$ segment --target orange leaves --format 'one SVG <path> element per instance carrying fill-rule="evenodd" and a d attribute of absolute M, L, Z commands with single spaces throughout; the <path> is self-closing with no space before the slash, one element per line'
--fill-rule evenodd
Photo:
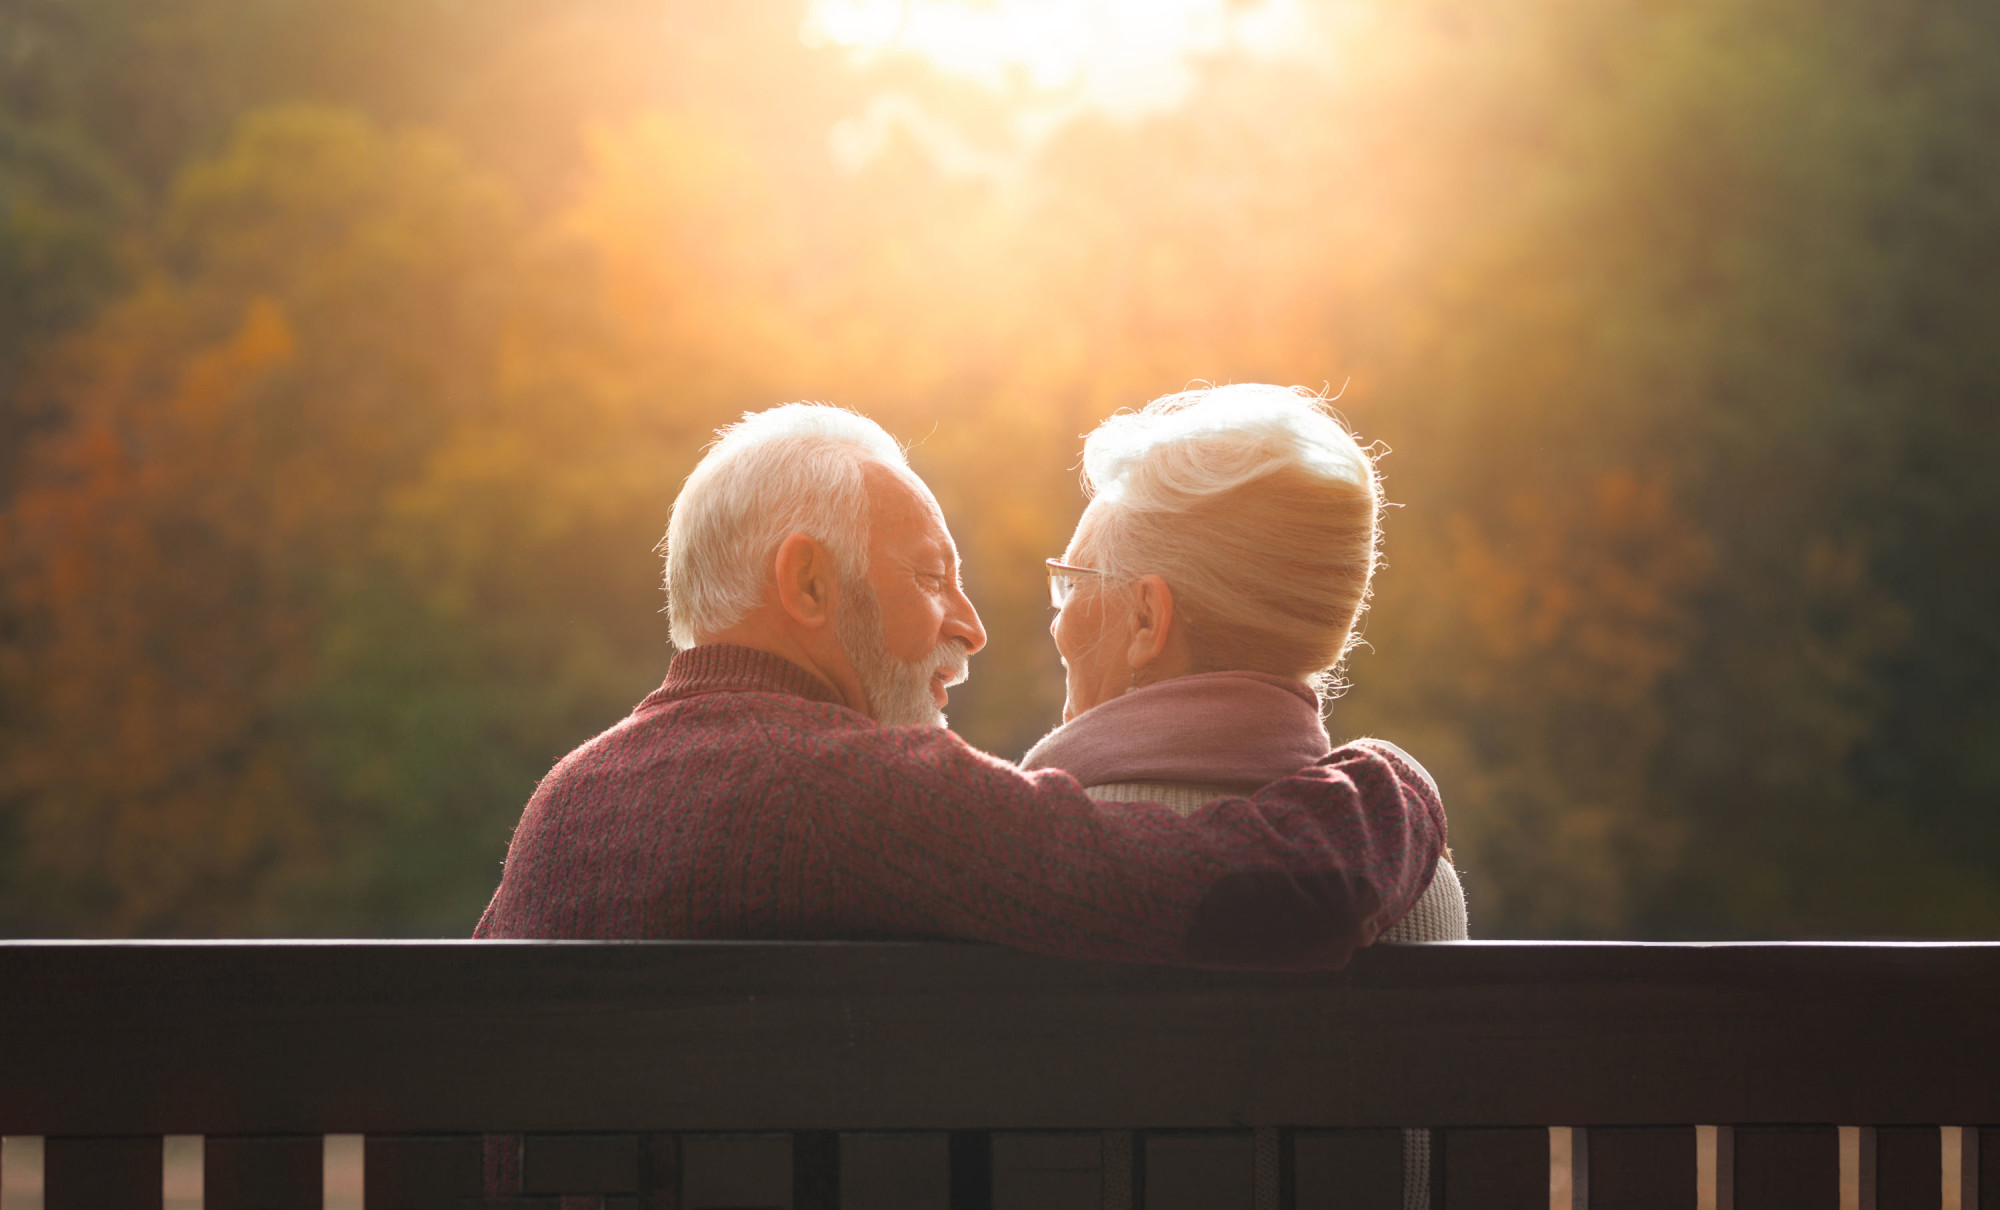
<path fill-rule="evenodd" d="M 259 298 L 246 307 L 240 327 L 219 342 L 187 351 L 163 396 L 142 393 L 144 376 L 109 374 L 73 400 L 78 423 L 39 450 L 38 473 L 14 500 L 7 578 L 14 600 L 29 618 L 25 673 L 40 687 L 34 740 L 14 755 L 22 787 L 34 796 L 26 833 L 41 863 L 68 874 L 109 879 L 120 891 L 105 928 L 132 929 L 183 910 L 188 887 L 269 858 L 270 828 L 296 829 L 278 806 L 288 796 L 273 753 L 248 746 L 273 691 L 297 677 L 298 620 L 260 588 L 252 553 L 272 518 L 247 509 L 240 493 L 250 471 L 230 449 L 241 412 L 294 353 L 292 334 L 274 302 Z M 116 317 L 77 351 L 82 360 L 115 369 L 131 350 L 115 348 L 148 309 L 143 304 Z"/>
<path fill-rule="evenodd" d="M 177 418 L 185 424 L 212 427 L 226 418 L 226 404 L 239 397 L 245 380 L 292 359 L 297 341 L 277 301 L 266 295 L 252 298 L 235 335 L 220 346 L 196 353 L 189 361 L 177 393 L 170 406 Z"/>
<path fill-rule="evenodd" d="M 1374 650 L 1356 659 L 1356 717 L 1342 723 L 1405 738 L 1430 761 L 1451 805 L 1453 838 L 1479 918 L 1514 934 L 1616 933 L 1654 874 L 1672 866 L 1683 831 L 1677 811 L 1650 790 L 1650 771 L 1668 722 L 1660 696 L 1666 679 L 1685 669 L 1700 631 L 1703 596 L 1714 588 L 1713 540 L 1690 518 L 1663 471 L 1614 467 L 1567 486 L 1544 480 L 1517 487 L 1490 512 L 1459 507 L 1433 526 L 1418 526 L 1414 508 L 1389 517 L 1389 562 L 1367 631 Z"/>
<path fill-rule="evenodd" d="M 469 242 L 495 231 L 491 197 L 435 139 L 381 135 L 356 118 L 287 110 L 250 121 L 225 155 L 184 178 L 171 222 L 179 265 L 151 277 L 48 365 L 46 390 L 62 400 L 72 424 L 37 447 L 9 512 L 6 586 L 26 632 L 9 670 L 33 689 L 33 710 L 7 754 L 28 807 L 22 827 L 34 863 L 77 880 L 107 906 L 95 926 L 109 930 L 251 928 L 320 865 L 327 805 L 310 780 L 309 737 L 294 721 L 319 688 L 321 639 L 344 591 L 368 577 L 390 489 L 420 469 L 452 411 L 475 408 L 492 365 L 491 318 L 480 295 L 508 261 Z"/>
<path fill-rule="evenodd" d="M 1512 668 L 1522 660 L 1535 661 L 1538 679 L 1574 697 L 1627 707 L 1640 703 L 1681 659 L 1693 630 L 1692 594 L 1704 584 L 1711 567 L 1711 542 L 1671 506 L 1667 480 L 1622 468 L 1600 474 L 1584 493 L 1560 502 L 1544 490 L 1524 489 L 1513 496 L 1500 523 L 1483 525 L 1463 511 L 1450 517 L 1449 593 L 1479 641 L 1470 666 L 1487 669 Z"/>

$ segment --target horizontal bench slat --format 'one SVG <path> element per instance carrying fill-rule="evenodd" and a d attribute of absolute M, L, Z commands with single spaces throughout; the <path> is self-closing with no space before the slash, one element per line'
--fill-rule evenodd
<path fill-rule="evenodd" d="M 906 1130 L 1605 1125 L 2000 1122 L 2000 1081 L 1960 1078 L 2000 1067 L 2000 945 L 1469 945 L 1371 948 L 1342 973 L 1244 974 L 1063 961 L 979 946 L 939 944 L 406 943 L 0 943 L 0 1134 L 572 1133 L 758 1130 Z"/>

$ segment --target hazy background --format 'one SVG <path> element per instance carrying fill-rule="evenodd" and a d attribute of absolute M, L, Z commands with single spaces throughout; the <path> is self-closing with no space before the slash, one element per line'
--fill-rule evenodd
<path fill-rule="evenodd" d="M 1972 936 L 2000 930 L 2000 474 L 2000 9 L 1972 0 L 1410 0 L 1312 3 L 788 0 L 4 0 L 0 34 L 0 928 L 10 934 L 465 934 L 496 881 L 507 834 L 540 773 L 655 687 L 669 658 L 654 546 L 678 486 L 713 428 L 747 409 L 807 397 L 859 407 L 904 439 L 946 508 L 992 641 L 951 713 L 968 740 L 1012 758 L 1056 720 L 1062 694 L 1041 573 L 1079 511 L 1078 438 L 1107 414 L 1203 379 L 1328 386 L 1363 439 L 1386 443 L 1387 566 L 1333 731 L 1395 738 L 1438 777 L 1478 936 Z"/>

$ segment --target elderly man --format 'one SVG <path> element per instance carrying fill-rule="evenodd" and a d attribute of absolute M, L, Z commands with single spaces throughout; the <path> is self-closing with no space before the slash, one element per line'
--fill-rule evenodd
<path fill-rule="evenodd" d="M 1156 804 L 1093 802 L 1067 773 L 1024 771 L 973 749 L 942 726 L 947 695 L 987 636 L 960 584 L 956 550 L 937 504 L 892 439 L 870 420 L 837 408 L 798 403 L 747 416 L 708 451 L 675 502 L 665 548 L 674 656 L 664 684 L 619 723 L 565 757 L 537 787 L 514 834 L 500 885 L 475 933 L 482 938 L 711 938 L 960 937 L 1073 956 L 1211 965 L 1307 967 L 1340 965 L 1423 893 L 1445 842 L 1443 813 L 1427 775 L 1392 745 L 1361 740 L 1245 799 L 1219 799 L 1186 818 Z"/>

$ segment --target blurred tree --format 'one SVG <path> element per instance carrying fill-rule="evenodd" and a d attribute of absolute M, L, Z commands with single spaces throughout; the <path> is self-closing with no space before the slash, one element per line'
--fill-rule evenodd
<path fill-rule="evenodd" d="M 501 842 L 537 774 L 656 684 L 666 655 L 652 545 L 707 433 L 743 410 L 801 397 L 856 405 L 906 439 L 947 509 L 993 642 L 951 713 L 973 741 L 1012 756 L 1055 721 L 1062 694 L 1039 572 L 1082 506 L 1073 475 L 1081 434 L 1111 412 L 1207 378 L 1325 384 L 1364 437 L 1388 444 L 1387 568 L 1333 728 L 1405 741 L 1442 780 L 1481 935 L 1979 934 L 2000 926 L 2000 632 L 1984 538 L 1997 520 L 1993 271 L 2000 209 L 2000 19 L 1976 4 L 1482 4 L 1461 0 L 1326 8 L 1331 53 L 1276 61 L 1215 55 L 1186 105 L 1134 118 L 1070 109 L 1029 137 L 1019 81 L 993 90 L 895 54 L 861 67 L 800 42 L 796 0 L 737 5 L 339 0 L 29 3 L 0 12 L 15 71 L 0 80 L 4 349 L 29 375 L 9 406 L 68 426 L 26 454 L 25 487 L 0 519 L 0 675 L 8 689 L 0 848 L 18 853 L 0 916 L 36 931 L 462 931 L 492 885 Z"/>
<path fill-rule="evenodd" d="M 112 930 L 257 928 L 337 862 L 327 841 L 365 823 L 367 763 L 329 785 L 313 780 L 315 755 L 343 744 L 324 716 L 357 688 L 355 673 L 317 648 L 337 642 L 344 619 L 402 591 L 378 566 L 393 494 L 419 478 L 455 423 L 475 417 L 492 394 L 512 225 L 506 198 L 431 137 L 383 135 L 345 114 L 293 109 L 251 119 L 226 155 L 183 174 L 167 219 L 166 263 L 52 368 L 73 417 L 66 433 L 46 445 L 9 518 L 8 572 L 28 620 L 13 653 L 17 676 L 38 687 L 36 716 L 9 737 L 10 788 L 26 798 L 22 832 L 36 863 L 74 880 L 77 892 L 103 905 L 94 927 Z M 540 770 L 532 756 L 490 762 L 465 734 L 482 730 L 476 714 L 417 747 L 469 796 L 486 803 L 466 774 L 498 778 L 514 798 Z M 496 856 L 499 827 L 487 812 L 468 824 L 443 794 L 421 804 L 436 848 L 479 841 Z M 421 610 L 399 632 L 422 649 Z"/>

